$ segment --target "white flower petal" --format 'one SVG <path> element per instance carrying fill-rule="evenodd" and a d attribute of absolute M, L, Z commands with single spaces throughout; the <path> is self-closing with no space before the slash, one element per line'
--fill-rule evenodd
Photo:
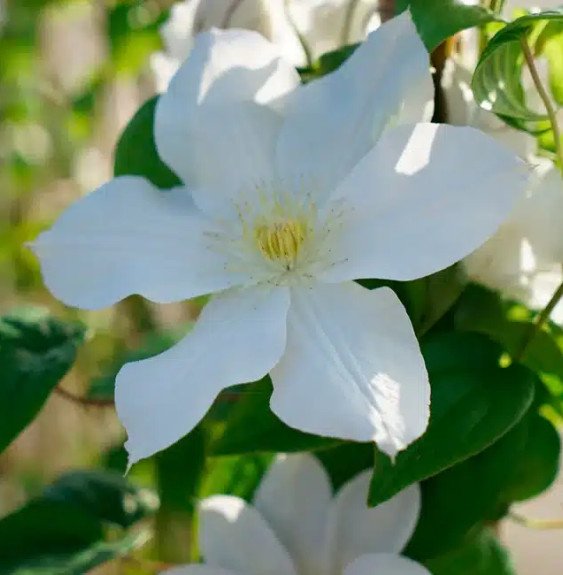
<path fill-rule="evenodd" d="M 266 4 L 269 17 L 270 31 L 264 35 L 280 48 L 285 58 L 295 66 L 302 67 L 307 65 L 307 58 L 301 40 L 298 35 L 296 30 L 300 27 L 294 20 L 289 13 L 291 7 L 287 5 L 287 0 L 261 0 L 261 4 Z"/>
<path fill-rule="evenodd" d="M 407 118 L 413 120 L 413 110 L 420 101 L 433 94 L 428 56 L 408 12 L 393 19 L 374 31 L 338 71 L 298 89 L 290 99 L 286 120 L 281 132 L 277 152 L 277 163 L 280 176 L 288 179 L 287 185 L 304 185 L 321 193 L 329 193 L 371 148 L 387 125 L 399 119 L 403 110 Z M 423 111 L 419 110 L 418 120 L 423 117 Z"/>
<path fill-rule="evenodd" d="M 175 442 L 191 430 L 205 414 L 220 390 L 231 385 L 257 380 L 263 376 L 276 364 L 284 349 L 286 338 L 286 316 L 289 305 L 289 294 L 287 288 L 264 289 L 260 287 L 226 292 L 213 298 L 206 306 L 192 331 L 174 347 L 157 356 L 125 365 L 118 374 L 116 382 L 116 405 L 118 414 L 128 433 L 127 449 L 130 455 L 130 464 L 151 455 Z"/>
<path fill-rule="evenodd" d="M 240 29 L 253 30 L 268 38 L 271 26 L 270 15 L 267 3 L 272 0 L 246 0 L 234 2 L 225 2 L 225 0 L 206 0 L 201 2 L 197 10 L 196 19 L 196 29 L 199 32 L 213 28 L 236 28 Z"/>
<path fill-rule="evenodd" d="M 291 555 L 299 575 L 318 575 L 323 572 L 324 566 L 320 551 L 325 543 L 325 527 L 332 496 L 329 478 L 320 463 L 310 454 L 297 454 L 286 456 L 278 456 L 267 472 L 258 489 L 254 499 L 254 505 L 275 531 L 277 536 Z"/>
<path fill-rule="evenodd" d="M 280 116 L 269 108 L 248 102 L 222 107 L 202 107 L 194 117 L 188 133 L 178 133 L 175 150 L 183 156 L 183 178 L 194 186 L 191 190 L 195 203 L 208 214 L 232 217 L 245 209 L 241 202 L 248 202 L 254 206 L 264 192 L 264 182 L 269 183 L 274 180 L 274 151 L 281 120 Z"/>
<path fill-rule="evenodd" d="M 279 110 L 274 113 L 275 102 L 298 85 L 299 78 L 295 70 L 280 58 L 277 49 L 258 34 L 250 31 L 224 31 L 214 30 L 198 36 L 191 54 L 171 82 L 168 91 L 160 97 L 156 110 L 155 123 L 155 138 L 158 151 L 163 160 L 190 186 L 221 187 L 225 185 L 229 188 L 259 183 L 260 178 L 271 179 L 274 146 L 280 121 Z"/>
<path fill-rule="evenodd" d="M 68 305 L 90 310 L 108 306 L 133 293 L 138 293 L 151 300 L 162 303 L 177 301 L 242 284 L 243 276 L 225 272 L 225 257 L 210 250 L 204 234 L 206 222 L 201 214 L 195 207 L 187 190 L 180 188 L 164 192 L 157 190 L 148 181 L 138 177 L 119 177 L 79 200 L 67 209 L 50 230 L 40 235 L 32 246 L 40 260 L 45 284 L 56 297 Z"/>
<path fill-rule="evenodd" d="M 295 25 L 302 35 L 304 43 L 309 47 L 313 61 L 325 53 L 335 50 L 341 46 L 363 41 L 367 32 L 367 24 L 370 14 L 376 11 L 377 0 L 360 0 L 351 9 L 350 0 L 293 0 L 287 3 L 287 9 Z"/>
<path fill-rule="evenodd" d="M 184 565 L 172 568 L 162 572 L 161 575 L 240 575 L 233 571 L 201 564 L 193 564 L 189 565 Z"/>
<path fill-rule="evenodd" d="M 254 31 L 246 30 L 213 30 L 197 35 L 192 52 L 170 85 L 170 91 L 178 98 L 185 98 L 184 105 L 190 112 L 196 105 L 224 105 L 247 101 L 275 107 L 280 100 L 300 84 L 300 78 L 294 67 L 284 60 L 279 48 Z"/>
<path fill-rule="evenodd" d="M 213 27 L 226 28 L 239 28 L 256 31 L 276 45 L 287 60 L 298 66 L 305 65 L 305 54 L 298 37 L 287 16 L 286 0 L 245 0 L 234 3 L 223 0 L 206 0 L 200 3 L 196 20 L 196 27 L 198 31 L 206 30 Z"/>
<path fill-rule="evenodd" d="M 523 230 L 512 221 L 506 221 L 488 241 L 463 260 L 463 267 L 468 277 L 472 280 L 493 289 L 502 291 L 506 297 L 510 297 L 525 302 L 530 297 L 531 287 L 531 280 L 538 271 L 538 262 L 530 244 L 523 234 Z"/>
<path fill-rule="evenodd" d="M 470 67 L 463 64 L 457 56 L 446 61 L 441 81 L 446 104 L 448 123 L 459 126 L 472 126 L 491 136 L 500 143 L 510 149 L 523 158 L 528 157 L 537 147 L 536 138 L 525 132 L 512 128 L 502 121 L 493 113 L 482 108 L 475 102 L 471 84 L 475 64 L 473 61 Z"/>
<path fill-rule="evenodd" d="M 530 197 L 525 204 L 525 210 L 520 210 L 517 216 L 518 222 L 540 258 L 559 263 L 563 262 L 563 233 L 561 223 L 561 216 L 563 212 L 563 181 L 560 172 L 552 161 L 546 161 L 538 166 L 532 179 L 532 189 Z"/>
<path fill-rule="evenodd" d="M 181 62 L 163 52 L 156 52 L 151 54 L 149 63 L 152 74 L 153 74 L 155 86 L 158 93 L 164 92 L 167 88 L 172 78 L 180 66 Z"/>
<path fill-rule="evenodd" d="M 345 202 L 349 209 L 332 248 L 334 263 L 324 274 L 324 279 L 331 281 L 372 277 L 402 280 L 409 280 L 425 276 L 445 268 L 467 255 L 488 239 L 508 216 L 525 189 L 527 182 L 524 163 L 489 137 L 473 129 L 433 124 L 419 124 L 389 129 L 373 149 L 359 164 L 341 185 L 333 197 Z"/>
<path fill-rule="evenodd" d="M 361 555 L 369 553 L 400 553 L 411 537 L 419 517 L 421 496 L 418 484 L 413 485 L 402 491 L 386 502 L 373 508 L 368 508 L 367 501 L 372 470 L 368 470 L 357 476 L 342 487 L 335 499 L 328 519 L 328 540 L 329 564 L 333 566 L 336 573 L 342 573 L 345 566 Z"/>
<path fill-rule="evenodd" d="M 375 441 L 382 450 L 391 455 L 404 448 L 423 433 L 428 423 L 430 389 L 424 362 L 408 316 L 395 294 L 387 288 L 370 291 L 350 282 L 345 284 L 325 285 L 293 289 L 288 321 L 287 348 L 280 362 L 271 372 L 274 388 L 271 403 L 272 410 L 290 426 L 314 434 L 361 441 Z"/>
<path fill-rule="evenodd" d="M 207 564 L 235 571 L 243 575 L 295 575 L 295 569 L 290 556 L 259 512 L 240 498 L 229 496 L 215 496 L 202 501 L 200 508 L 200 526 L 199 535 L 201 552 Z"/>
<path fill-rule="evenodd" d="M 196 13 L 202 0 L 178 1 L 171 6 L 168 20 L 161 26 L 159 31 L 166 49 L 167 55 L 179 62 L 183 61 L 188 55 L 193 44 L 194 24 Z"/>
<path fill-rule="evenodd" d="M 378 553 L 358 557 L 354 562 L 347 566 L 344 575 L 433 575 L 424 566 L 408 558 L 391 554 Z"/>

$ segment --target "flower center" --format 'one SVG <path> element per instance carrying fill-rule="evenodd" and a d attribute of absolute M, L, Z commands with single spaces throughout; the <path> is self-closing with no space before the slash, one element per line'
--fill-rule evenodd
<path fill-rule="evenodd" d="M 289 219 L 265 225 L 257 225 L 254 230 L 254 237 L 257 245 L 262 255 L 267 259 L 274 262 L 281 262 L 288 270 L 292 269 L 307 235 L 307 227 L 304 222 L 298 219 Z"/>

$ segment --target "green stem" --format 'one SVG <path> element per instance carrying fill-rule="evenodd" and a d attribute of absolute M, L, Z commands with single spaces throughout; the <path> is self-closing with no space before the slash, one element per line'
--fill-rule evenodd
<path fill-rule="evenodd" d="M 113 399 L 93 398 L 83 397 L 68 391 L 59 385 L 54 388 L 54 392 L 61 397 L 83 407 L 94 407 L 101 408 L 114 407 L 114 403 Z"/>
<path fill-rule="evenodd" d="M 555 109 L 539 75 L 532 52 L 526 38 L 522 36 L 521 41 L 521 45 L 525 59 L 535 86 L 544 105 L 553 131 L 557 156 L 560 169 L 563 169 L 563 150 L 560 132 Z M 530 327 L 514 357 L 514 361 L 519 361 L 524 357 L 529 346 L 538 332 L 542 329 L 543 325 L 547 322 L 552 312 L 563 296 L 563 282 L 557 289 L 548 303 Z"/>
<path fill-rule="evenodd" d="M 547 520 L 533 518 L 529 518 L 514 512 L 510 512 L 509 516 L 511 520 L 528 528 L 537 529 L 563 529 L 563 519 L 545 519 Z"/>
<path fill-rule="evenodd" d="M 522 341 L 520 346 L 514 356 L 514 361 L 520 361 L 525 355 L 529 346 L 537 334 L 548 320 L 552 312 L 556 306 L 563 297 L 563 281 L 555 292 L 546 306 L 536 318 Z"/>
<path fill-rule="evenodd" d="M 500 14 L 502 11 L 504 4 L 505 0 L 490 0 L 489 5 L 489 9 L 496 14 Z"/>
<path fill-rule="evenodd" d="M 557 120 L 556 111 L 546 90 L 541 80 L 529 45 L 525 37 L 521 37 L 521 44 L 523 53 L 535 86 L 544 105 L 553 131 L 555 143 L 556 153 L 559 163 L 560 169 L 563 169 L 563 151 L 560 132 Z"/>

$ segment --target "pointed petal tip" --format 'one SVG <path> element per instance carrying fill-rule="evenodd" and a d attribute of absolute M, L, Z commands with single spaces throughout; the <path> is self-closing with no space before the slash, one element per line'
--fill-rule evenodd
<path fill-rule="evenodd" d="M 124 474 L 125 478 L 130 472 L 133 466 L 137 463 L 143 458 L 139 457 L 136 457 L 131 450 L 129 444 L 129 440 L 123 445 L 127 453 L 127 459 L 126 468 Z"/>

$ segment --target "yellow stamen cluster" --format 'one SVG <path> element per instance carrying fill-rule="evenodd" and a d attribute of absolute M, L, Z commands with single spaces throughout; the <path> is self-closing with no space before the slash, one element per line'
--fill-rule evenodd
<path fill-rule="evenodd" d="M 259 225 L 255 227 L 254 236 L 258 247 L 263 256 L 270 261 L 281 262 L 288 270 L 292 269 L 307 235 L 307 228 L 304 222 L 297 219 L 287 219 L 289 220 L 280 221 L 267 225 Z"/>

